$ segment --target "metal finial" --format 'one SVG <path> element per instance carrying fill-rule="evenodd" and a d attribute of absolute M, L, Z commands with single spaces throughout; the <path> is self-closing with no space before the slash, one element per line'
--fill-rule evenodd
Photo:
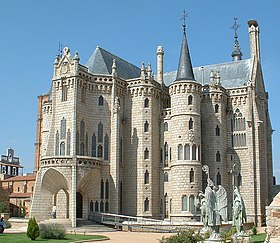
<path fill-rule="evenodd" d="M 186 31 L 186 27 L 187 27 L 186 23 L 186 19 L 188 16 L 188 15 L 184 9 L 183 13 L 183 17 L 180 19 L 183 20 L 183 24 L 182 25 L 184 33 L 185 35 Z"/>
<path fill-rule="evenodd" d="M 234 17 L 234 23 L 232 27 L 230 28 L 234 29 L 235 34 L 234 37 L 237 38 L 238 38 L 237 30 L 240 26 L 241 25 L 237 23 L 238 18 L 236 17 Z"/>
<path fill-rule="evenodd" d="M 58 57 L 62 57 L 63 47 L 62 49 L 62 44 L 59 40 L 58 49 L 58 54 L 57 55 Z"/>

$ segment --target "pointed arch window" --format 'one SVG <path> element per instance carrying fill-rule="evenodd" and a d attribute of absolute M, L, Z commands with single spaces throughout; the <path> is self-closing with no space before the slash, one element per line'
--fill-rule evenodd
<path fill-rule="evenodd" d="M 200 150 L 200 146 L 198 144 L 197 149 L 198 162 L 199 160 L 200 162 L 200 152 L 201 154 Z"/>
<path fill-rule="evenodd" d="M 148 197 L 146 197 L 144 203 L 144 210 L 145 212 L 149 211 L 149 201 Z"/>
<path fill-rule="evenodd" d="M 92 151 L 91 155 L 92 157 L 96 157 L 96 137 L 95 133 L 93 133 L 92 140 Z"/>
<path fill-rule="evenodd" d="M 218 150 L 216 153 L 216 162 L 220 162 L 221 160 L 220 152 Z"/>
<path fill-rule="evenodd" d="M 238 187 L 242 186 L 242 177 L 240 172 L 237 177 L 237 183 Z"/>
<path fill-rule="evenodd" d="M 190 183 L 194 183 L 194 172 L 193 168 L 191 168 L 190 173 Z"/>
<path fill-rule="evenodd" d="M 169 153 L 169 157 L 171 163 L 172 157 L 172 150 L 170 146 Z"/>
<path fill-rule="evenodd" d="M 168 172 L 165 172 L 164 175 L 164 182 L 168 182 L 169 178 L 168 177 Z"/>
<path fill-rule="evenodd" d="M 144 184 L 149 184 L 149 174 L 148 170 L 146 170 L 144 176 Z"/>
<path fill-rule="evenodd" d="M 232 139 L 232 146 L 235 147 L 242 147 L 246 146 L 246 120 L 245 118 L 238 108 L 237 108 L 234 113 L 231 121 Z"/>
<path fill-rule="evenodd" d="M 183 160 L 183 146 L 184 145 L 180 144 L 178 146 L 178 160 Z"/>
<path fill-rule="evenodd" d="M 83 147 L 85 147 L 83 142 L 81 142 L 80 147 L 80 155 L 83 156 L 85 155 L 85 148 Z"/>
<path fill-rule="evenodd" d="M 98 100 L 98 104 L 99 106 L 103 106 L 104 104 L 104 99 L 102 95 L 100 95 Z"/>
<path fill-rule="evenodd" d="M 97 156 L 98 158 L 102 158 L 103 156 L 103 149 L 102 145 L 98 145 L 98 151 L 96 152 L 98 152 Z"/>
<path fill-rule="evenodd" d="M 107 200 L 105 203 L 105 212 L 109 212 L 109 202 Z"/>
<path fill-rule="evenodd" d="M 109 158 L 109 139 L 107 133 L 104 138 L 104 160 L 108 160 Z"/>
<path fill-rule="evenodd" d="M 61 139 L 65 139 L 66 137 L 66 119 L 63 117 L 61 121 L 60 128 L 60 137 Z"/>
<path fill-rule="evenodd" d="M 98 201 L 95 201 L 95 212 L 98 212 L 99 210 L 99 205 Z"/>
<path fill-rule="evenodd" d="M 85 146 L 85 156 L 88 156 L 88 135 L 86 132 Z"/>
<path fill-rule="evenodd" d="M 219 111 L 219 105 L 217 103 L 215 106 L 215 113 L 218 113 Z"/>
<path fill-rule="evenodd" d="M 66 143 L 62 142 L 60 144 L 60 154 L 61 156 L 65 156 L 65 144 Z"/>
<path fill-rule="evenodd" d="M 184 195 L 182 197 L 182 211 L 187 211 L 188 209 L 188 208 L 187 205 L 188 207 L 187 203 L 188 205 L 187 201 L 187 197 L 188 196 Z"/>
<path fill-rule="evenodd" d="M 190 146 L 191 145 L 187 144 L 185 146 L 185 155 L 184 159 L 186 160 L 190 160 Z"/>
<path fill-rule="evenodd" d="M 70 129 L 68 129 L 67 134 L 67 142 L 66 140 L 67 146 L 66 151 L 66 155 L 70 155 L 71 140 L 71 134 Z"/>
<path fill-rule="evenodd" d="M 169 166 L 168 165 L 168 146 L 167 142 L 165 142 L 164 147 L 164 153 L 165 167 Z"/>
<path fill-rule="evenodd" d="M 144 152 L 144 159 L 149 159 L 149 151 L 147 147 Z"/>
<path fill-rule="evenodd" d="M 100 203 L 100 212 L 104 212 L 104 202 L 102 200 Z"/>
<path fill-rule="evenodd" d="M 216 136 L 220 136 L 220 128 L 217 124 L 215 131 Z"/>
<path fill-rule="evenodd" d="M 98 125 L 98 142 L 103 142 L 103 125 L 101 121 L 100 122 Z"/>
<path fill-rule="evenodd" d="M 194 96 L 190 95 L 188 97 L 188 105 L 192 105 L 193 103 L 193 97 Z"/>
<path fill-rule="evenodd" d="M 197 159 L 196 156 L 196 148 L 197 148 L 195 144 L 193 144 L 192 147 L 192 160 L 196 160 Z"/>
<path fill-rule="evenodd" d="M 166 192 L 164 196 L 165 206 L 165 218 L 168 218 L 168 202 L 169 202 L 167 193 Z"/>
<path fill-rule="evenodd" d="M 193 120 L 194 119 L 190 118 L 189 123 L 189 130 L 193 129 Z"/>
<path fill-rule="evenodd" d="M 56 156 L 59 155 L 59 133 L 57 130 L 55 138 L 55 154 Z"/>
<path fill-rule="evenodd" d="M 79 132 L 76 132 L 76 155 L 79 155 L 79 145 L 80 147 L 79 142 Z"/>
<path fill-rule="evenodd" d="M 83 120 L 80 122 L 80 140 L 83 141 L 84 141 L 85 131 L 85 124 Z"/>
<path fill-rule="evenodd" d="M 220 172 L 218 172 L 216 177 L 216 181 L 217 185 L 221 185 L 221 176 Z"/>
<path fill-rule="evenodd" d="M 149 108 L 149 99 L 147 98 L 145 98 L 144 103 L 144 108 Z"/>
<path fill-rule="evenodd" d="M 147 120 L 144 124 L 144 132 L 149 132 L 149 124 Z"/>

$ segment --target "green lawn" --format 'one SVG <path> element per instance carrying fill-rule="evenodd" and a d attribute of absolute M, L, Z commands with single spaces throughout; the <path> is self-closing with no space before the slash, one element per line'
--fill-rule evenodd
<path fill-rule="evenodd" d="M 266 233 L 260 233 L 262 234 L 252 235 L 251 237 L 251 241 L 254 243 L 263 243 L 266 237 Z"/>
<path fill-rule="evenodd" d="M 81 240 L 96 240 L 107 239 L 107 237 L 103 236 L 77 235 L 67 234 L 65 238 L 65 239 L 60 240 L 46 239 L 37 238 L 35 241 L 30 240 L 25 233 L 17 234 L 7 234 L 3 233 L 5 234 L 0 234 L 0 242 L 11 243 L 24 243 L 28 242 L 29 243 L 37 242 L 56 243 L 62 243 L 73 242 Z"/>

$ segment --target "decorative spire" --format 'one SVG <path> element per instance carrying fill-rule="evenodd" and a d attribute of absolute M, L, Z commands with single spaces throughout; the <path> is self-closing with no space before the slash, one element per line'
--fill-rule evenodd
<path fill-rule="evenodd" d="M 231 60 L 235 61 L 238 61 L 242 59 L 242 55 L 243 55 L 239 46 L 237 30 L 240 26 L 237 22 L 238 18 L 236 17 L 234 17 L 234 23 L 232 27 L 230 28 L 234 29 L 234 39 L 235 37 L 234 44 L 234 49 L 231 55 L 233 59 Z"/>
<path fill-rule="evenodd" d="M 183 39 L 182 43 L 180 56 L 178 68 L 177 72 L 177 76 L 175 81 L 184 80 L 195 80 L 189 52 L 186 35 L 186 19 L 187 15 L 184 9 L 183 18 L 183 25 L 182 23 L 183 31 Z"/>

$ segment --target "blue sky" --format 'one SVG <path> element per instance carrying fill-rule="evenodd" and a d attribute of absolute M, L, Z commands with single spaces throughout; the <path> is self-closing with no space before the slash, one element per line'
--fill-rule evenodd
<path fill-rule="evenodd" d="M 164 62 L 164 71 L 177 70 L 182 35 L 181 22 L 182 13 L 185 8 L 188 13 L 187 24 L 187 34 L 193 66 L 200 66 L 231 61 L 231 53 L 233 49 L 233 30 L 229 27 L 233 26 L 233 17 L 238 17 L 238 21 L 241 26 L 238 31 L 240 46 L 242 50 L 244 59 L 249 58 L 249 41 L 247 23 L 248 19 L 257 19 L 260 29 L 261 59 L 266 88 L 269 93 L 269 103 L 272 126 L 276 130 L 273 135 L 273 150 L 274 172 L 280 184 L 280 127 L 278 107 L 279 84 L 280 50 L 279 46 L 280 32 L 279 23 L 280 1 L 246 0 L 227 1 L 223 0 L 139 0 L 98 0 L 78 1 L 69 0 L 65 1 L 53 0 L 46 1 L 26 0 L 0 1 L 0 48 L 1 52 L 0 65 L 1 74 L 0 81 L 1 93 L 0 150 L 1 154 L 5 154 L 8 147 L 12 147 L 20 158 L 26 172 L 31 172 L 33 168 L 37 107 L 37 96 L 45 92 L 50 88 L 53 69 L 53 62 L 58 50 L 59 41 L 70 48 L 72 55 L 77 50 L 84 65 L 97 45 L 138 66 L 143 60 L 146 64 L 150 61 L 155 72 L 156 51 L 157 45 L 163 45 L 165 51 Z"/>

